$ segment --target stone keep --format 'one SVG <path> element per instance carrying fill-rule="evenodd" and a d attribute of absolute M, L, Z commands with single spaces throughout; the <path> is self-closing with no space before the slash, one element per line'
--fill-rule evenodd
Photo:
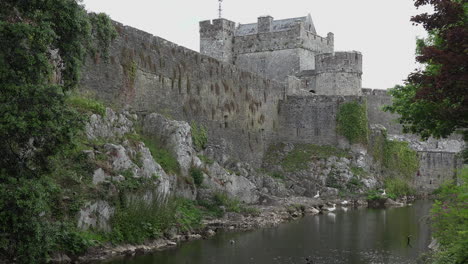
<path fill-rule="evenodd" d="M 357 52 L 334 52 L 334 33 L 328 33 L 326 38 L 318 35 L 310 15 L 303 17 L 275 20 L 270 16 L 259 17 L 257 23 L 247 24 L 240 24 L 236 27 L 234 22 L 224 19 L 216 19 L 212 21 L 200 21 L 200 47 L 201 53 L 225 62 L 233 64 L 241 68 L 255 73 L 265 78 L 288 83 L 295 80 L 287 78 L 293 76 L 300 80 L 299 87 L 295 86 L 295 90 L 287 93 L 295 93 L 301 90 L 323 95 L 361 95 L 362 55 Z"/>

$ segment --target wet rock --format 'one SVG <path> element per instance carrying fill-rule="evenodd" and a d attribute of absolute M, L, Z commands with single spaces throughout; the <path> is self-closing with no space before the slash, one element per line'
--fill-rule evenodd
<path fill-rule="evenodd" d="M 217 233 L 211 229 L 208 229 L 205 233 L 205 237 L 211 237 L 215 235 Z"/>
<path fill-rule="evenodd" d="M 313 207 L 309 208 L 306 208 L 304 212 L 307 214 L 312 214 L 310 215 L 318 214 L 320 211 L 317 209 Z"/>
<path fill-rule="evenodd" d="M 397 202 L 389 198 L 388 197 L 385 201 L 384 205 L 387 206 L 402 206 L 405 204 Z"/>
<path fill-rule="evenodd" d="M 364 199 L 359 199 L 355 201 L 355 205 L 359 207 L 367 207 L 368 205 L 368 201 Z"/>

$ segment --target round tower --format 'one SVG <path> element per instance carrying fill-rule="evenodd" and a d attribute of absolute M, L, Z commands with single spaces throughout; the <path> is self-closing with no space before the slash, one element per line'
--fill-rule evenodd
<path fill-rule="evenodd" d="M 362 53 L 355 51 L 350 52 L 340 52 L 320 54 L 315 56 L 316 90 L 316 94 L 327 95 L 361 95 L 362 57 Z"/>

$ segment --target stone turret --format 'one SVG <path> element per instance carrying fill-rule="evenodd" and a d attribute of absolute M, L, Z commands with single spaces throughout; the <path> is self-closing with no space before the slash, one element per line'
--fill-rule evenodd
<path fill-rule="evenodd" d="M 214 58 L 224 62 L 233 63 L 233 46 L 234 38 L 235 22 L 225 19 L 221 18 L 219 19 L 215 19 L 212 21 L 208 20 L 200 22 L 200 53 Z"/>
<path fill-rule="evenodd" d="M 350 52 L 340 52 L 320 54 L 315 57 L 315 88 L 317 94 L 328 95 L 361 95 L 362 57 L 362 53 L 355 51 Z"/>

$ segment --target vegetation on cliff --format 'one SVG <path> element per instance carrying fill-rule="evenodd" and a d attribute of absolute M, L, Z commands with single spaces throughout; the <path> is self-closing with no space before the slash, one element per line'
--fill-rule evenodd
<path fill-rule="evenodd" d="M 76 147 L 74 139 L 83 127 L 85 118 L 75 109 L 67 106 L 67 93 L 78 83 L 81 66 L 88 51 L 92 48 L 105 54 L 106 46 L 90 46 L 91 41 L 96 38 L 102 40 L 101 44 L 108 44 L 115 32 L 107 16 L 103 15 L 88 15 L 82 6 L 73 0 L 27 1 L 4 0 L 0 4 L 0 149 L 2 153 L 0 160 L 0 234 L 0 258 L 19 263 L 42 263 L 47 259 L 49 253 L 74 240 L 74 229 L 63 222 L 57 202 L 62 192 L 53 178 L 56 164 L 54 157 L 65 152 L 72 152 Z"/>

